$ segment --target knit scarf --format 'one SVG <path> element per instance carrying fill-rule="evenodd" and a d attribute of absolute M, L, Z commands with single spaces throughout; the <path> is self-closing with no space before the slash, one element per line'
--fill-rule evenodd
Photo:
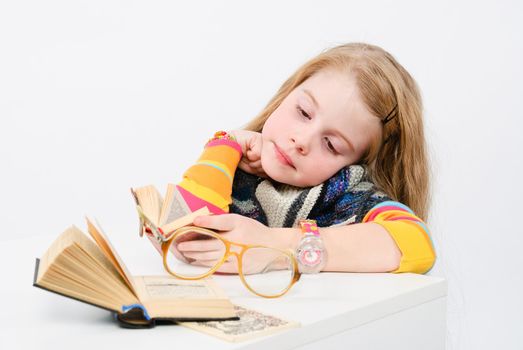
<path fill-rule="evenodd" d="M 247 173 L 238 168 L 235 173 L 232 192 L 233 201 L 230 207 L 230 212 L 240 214 L 256 220 L 270 227 L 296 227 L 300 219 L 315 219 L 320 227 L 357 223 L 361 222 L 368 211 L 377 204 L 391 199 L 372 182 L 366 168 L 361 165 L 352 165 L 342 169 L 324 183 L 313 187 L 301 188 L 279 183 Z"/>

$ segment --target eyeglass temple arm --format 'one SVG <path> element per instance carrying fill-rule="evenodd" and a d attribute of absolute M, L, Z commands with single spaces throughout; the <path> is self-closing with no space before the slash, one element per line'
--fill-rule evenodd
<path fill-rule="evenodd" d="M 140 236 L 143 236 L 143 232 L 151 233 L 156 241 L 161 244 L 166 240 L 164 233 L 161 228 L 157 227 L 145 214 L 142 209 L 141 206 L 137 205 L 136 208 L 138 212 L 139 216 L 141 229 L 140 230 Z"/>

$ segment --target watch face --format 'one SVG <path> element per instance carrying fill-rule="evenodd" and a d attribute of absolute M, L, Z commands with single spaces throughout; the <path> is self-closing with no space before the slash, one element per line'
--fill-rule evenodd
<path fill-rule="evenodd" d="M 302 249 L 299 251 L 298 258 L 299 262 L 304 265 L 311 266 L 315 266 L 320 264 L 322 259 L 322 250 L 320 249 L 310 247 L 310 249 Z"/>
<path fill-rule="evenodd" d="M 327 256 L 327 252 L 321 239 L 315 221 L 311 223 L 305 222 L 300 222 L 304 235 L 296 250 L 296 255 L 299 269 L 301 273 L 319 273 L 326 264 Z"/>

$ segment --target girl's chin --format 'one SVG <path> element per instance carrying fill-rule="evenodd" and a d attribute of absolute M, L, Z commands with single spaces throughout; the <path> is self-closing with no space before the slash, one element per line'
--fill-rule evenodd
<path fill-rule="evenodd" d="M 284 182 L 285 178 L 281 173 L 272 169 L 265 169 L 264 167 L 265 174 L 272 180 L 279 182 Z"/>
<path fill-rule="evenodd" d="M 271 164 L 268 162 L 264 162 L 262 157 L 262 166 L 266 175 L 272 180 L 278 182 L 286 184 L 288 184 L 289 178 L 288 174 L 284 174 L 283 168 L 282 170 L 277 164 Z"/>
<path fill-rule="evenodd" d="M 295 169 L 291 167 L 287 167 L 283 166 L 279 163 L 277 159 L 273 158 L 266 158 L 262 153 L 261 161 L 264 171 L 268 178 L 278 183 L 289 185 L 297 187 L 308 187 L 308 184 L 303 184 L 296 180 L 295 177 L 297 174 Z"/>
<path fill-rule="evenodd" d="M 275 169 L 270 169 L 270 166 L 268 169 L 264 168 L 264 170 L 269 179 L 270 179 L 275 182 L 282 184 L 289 185 L 297 187 L 308 187 L 305 185 L 301 184 L 297 182 L 293 178 L 288 175 L 290 174 L 284 174 L 281 170 Z"/>

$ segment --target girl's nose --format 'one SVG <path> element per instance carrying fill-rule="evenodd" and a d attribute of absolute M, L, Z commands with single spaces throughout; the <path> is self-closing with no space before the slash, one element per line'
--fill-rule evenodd
<path fill-rule="evenodd" d="M 309 150 L 308 142 L 306 141 L 304 136 L 300 136 L 302 137 L 292 137 L 291 140 L 293 144 L 299 153 L 303 155 L 307 154 Z"/>

